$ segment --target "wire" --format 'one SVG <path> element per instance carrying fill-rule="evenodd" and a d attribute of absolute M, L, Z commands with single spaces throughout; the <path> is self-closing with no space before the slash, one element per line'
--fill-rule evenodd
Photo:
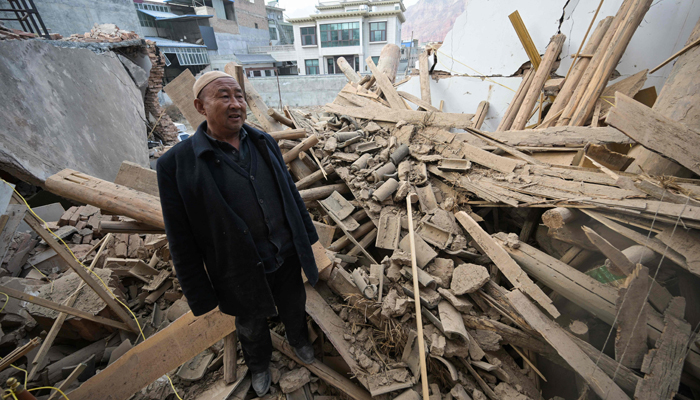
<path fill-rule="evenodd" d="M 486 80 L 496 84 L 505 88 L 515 93 L 516 90 L 504 85 L 489 78 L 484 74 L 471 67 L 460 61 L 442 52 L 438 49 L 436 52 L 452 60 L 476 72 L 479 76 L 478 77 Z M 455 71 L 453 71 L 443 63 L 439 57 L 437 61 L 451 72 L 457 74 Z"/>
<path fill-rule="evenodd" d="M 48 386 L 43 386 L 45 387 L 40 387 L 31 389 L 27 389 L 28 392 L 36 391 L 44 389 L 55 390 L 59 392 L 64 399 L 69 400 L 69 399 L 65 393 L 60 389 L 56 387 Z"/>
<path fill-rule="evenodd" d="M 62 238 L 61 238 L 52 231 L 44 220 L 36 214 L 25 198 L 13 187 L 9 184 L 6 180 L 2 179 L 3 182 L 12 188 L 14 192 L 23 202 L 32 215 L 44 224 L 45 229 L 61 243 L 65 246 L 68 251 L 75 260 L 80 265 L 99 280 L 106 289 L 109 294 L 131 314 L 139 330 L 140 334 L 144 341 L 146 340 L 145 335 L 136 315 L 132 312 L 130 308 L 119 299 L 114 294 L 101 277 L 95 272 L 87 267 L 81 262 Z M 166 375 L 175 394 L 178 399 L 182 400 L 177 391 L 170 377 L 166 373 Z M 28 374 L 26 370 L 10 365 L 13 367 L 24 372 L 25 374 L 25 386 L 26 388 Z M 9 296 L 7 294 L 0 292 L 2 294 L 4 294 L 7 298 L 3 309 L 9 300 Z M 35 388 L 28 391 L 38 390 L 41 388 Z M 61 392 L 65 399 L 69 399 Z M 52 388 L 50 387 L 42 387 L 45 388 Z"/>

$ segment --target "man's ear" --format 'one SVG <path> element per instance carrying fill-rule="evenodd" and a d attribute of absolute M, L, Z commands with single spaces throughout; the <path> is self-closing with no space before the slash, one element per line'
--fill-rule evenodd
<path fill-rule="evenodd" d="M 197 111 L 202 115 L 206 116 L 206 112 L 204 106 L 204 102 L 198 98 L 195 98 L 194 101 L 194 105 Z"/>

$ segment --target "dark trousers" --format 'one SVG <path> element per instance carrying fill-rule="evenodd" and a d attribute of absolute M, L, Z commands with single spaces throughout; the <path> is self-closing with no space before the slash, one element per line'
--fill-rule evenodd
<path fill-rule="evenodd" d="M 309 344 L 305 310 L 306 295 L 301 273 L 301 268 L 298 256 L 294 254 L 286 259 L 281 267 L 274 272 L 266 274 L 267 281 L 272 293 L 277 308 L 278 316 L 284 324 L 287 338 L 291 346 L 298 347 Z M 235 321 L 238 338 L 240 342 L 246 364 L 252 373 L 258 373 L 267 370 L 271 359 L 272 345 L 267 318 L 251 316 L 237 316 Z"/>

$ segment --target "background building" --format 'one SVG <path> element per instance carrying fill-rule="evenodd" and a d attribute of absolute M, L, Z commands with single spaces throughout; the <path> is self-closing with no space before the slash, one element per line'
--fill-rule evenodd
<path fill-rule="evenodd" d="M 367 72 L 365 60 L 369 56 L 377 63 L 382 49 L 388 43 L 401 44 L 401 26 L 405 19 L 404 14 L 405 8 L 401 0 L 363 1 L 351 1 L 320 2 L 316 7 L 319 12 L 308 17 L 288 19 L 294 29 L 294 43 L 300 75 L 341 73 L 336 64 L 338 58 L 343 57 L 359 72 Z"/>

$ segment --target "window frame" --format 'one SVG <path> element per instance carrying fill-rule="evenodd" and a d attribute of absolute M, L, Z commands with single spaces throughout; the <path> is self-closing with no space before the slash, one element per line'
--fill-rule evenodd
<path fill-rule="evenodd" d="M 300 27 L 300 35 L 301 43 L 302 47 L 317 47 L 318 45 L 317 34 L 317 28 L 314 24 L 314 26 L 308 26 Z M 306 37 L 310 37 L 314 40 L 312 40 L 313 44 L 304 44 L 306 43 L 305 38 L 308 38 Z M 301 31 L 306 29 L 313 29 L 313 34 L 305 33 Z"/>
<path fill-rule="evenodd" d="M 319 60 L 317 59 L 305 59 L 305 67 L 306 75 L 320 75 L 320 71 Z M 310 68 L 315 68 L 315 73 L 311 72 Z M 309 62 L 313 62 L 312 63 L 312 65 L 309 65 Z M 313 65 L 314 61 L 316 65 Z"/>
<path fill-rule="evenodd" d="M 348 22 L 321 24 L 319 27 L 321 47 L 343 47 L 360 46 L 360 22 L 356 21 Z M 323 27 L 327 27 L 325 31 Z"/>
<path fill-rule="evenodd" d="M 379 43 L 387 41 L 387 33 L 388 21 L 369 21 L 369 43 Z M 372 29 L 372 24 L 384 24 L 384 29 Z M 380 40 L 375 40 L 375 33 L 380 33 Z"/>

